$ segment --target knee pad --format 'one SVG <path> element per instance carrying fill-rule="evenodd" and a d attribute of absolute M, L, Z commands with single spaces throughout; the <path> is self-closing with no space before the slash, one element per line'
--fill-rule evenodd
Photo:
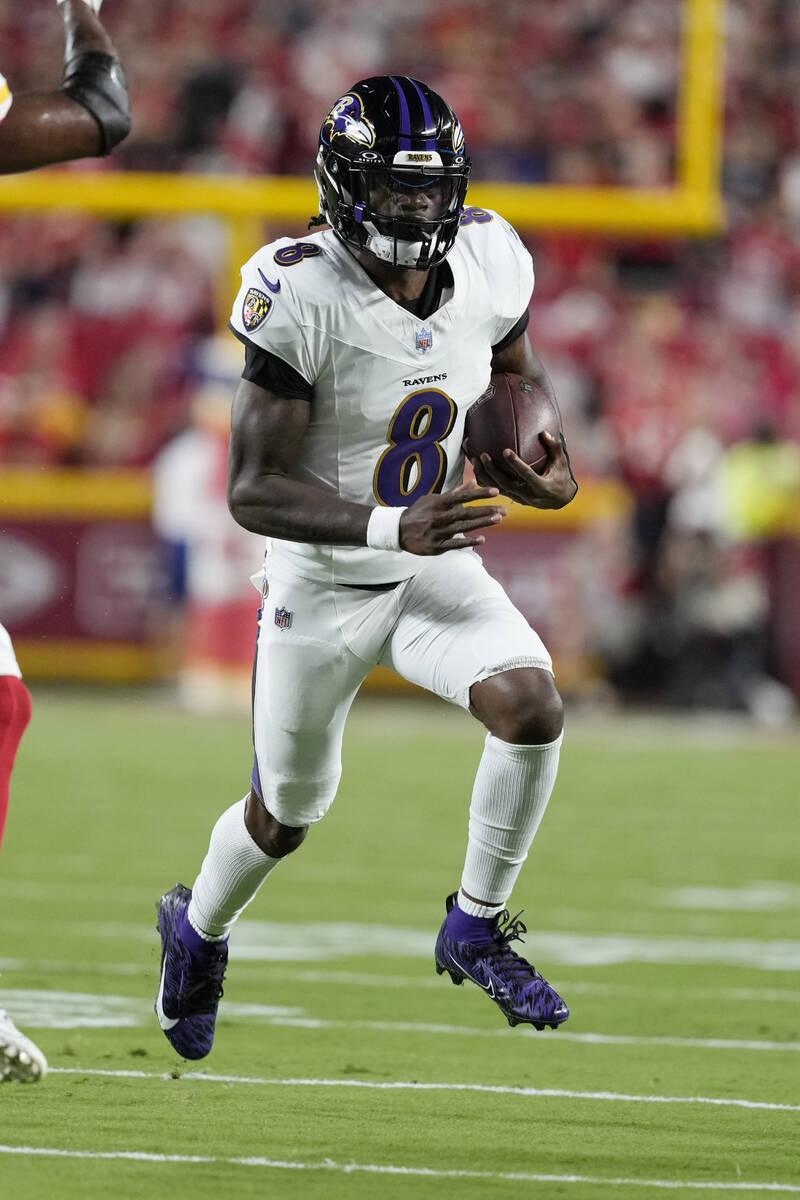
<path fill-rule="evenodd" d="M 282 824 L 294 827 L 308 825 L 320 820 L 333 803 L 341 777 L 340 738 L 332 737 L 326 733 L 306 735 L 290 734 L 273 726 L 256 743 L 256 763 L 253 782 L 267 809 Z"/>
<path fill-rule="evenodd" d="M 344 648 L 327 641 L 293 635 L 276 634 L 259 646 L 254 699 L 254 738 L 257 768 L 253 782 L 269 812 L 283 824 L 297 826 L 313 823 L 325 815 L 335 797 L 341 775 L 341 746 L 344 723 L 362 674 Z"/>

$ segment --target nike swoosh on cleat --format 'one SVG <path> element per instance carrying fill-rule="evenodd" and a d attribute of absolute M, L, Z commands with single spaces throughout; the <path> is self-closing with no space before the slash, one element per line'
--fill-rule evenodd
<path fill-rule="evenodd" d="M 175 1027 L 179 1022 L 179 1018 L 174 1019 L 167 1017 L 163 1009 L 163 994 L 165 979 L 165 969 L 162 965 L 162 968 L 159 989 L 155 1004 L 155 1010 L 160 1026 L 164 1031 L 168 1031 Z"/>
<path fill-rule="evenodd" d="M 487 992 L 492 999 L 496 999 L 496 995 L 493 981 L 489 980 L 488 984 L 484 984 L 472 976 L 469 972 L 465 970 L 464 966 L 457 962 L 448 949 L 448 955 L 453 963 L 473 982 Z"/>
<path fill-rule="evenodd" d="M 280 281 L 273 283 L 269 281 L 259 267 L 258 272 L 264 284 L 273 294 L 277 294 L 281 289 Z"/>

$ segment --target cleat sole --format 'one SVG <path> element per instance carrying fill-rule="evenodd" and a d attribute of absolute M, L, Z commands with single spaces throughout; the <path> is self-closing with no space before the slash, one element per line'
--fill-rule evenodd
<path fill-rule="evenodd" d="M 435 965 L 437 975 L 441 975 L 446 972 L 455 986 L 462 986 L 465 976 L 449 968 L 444 967 L 436 960 Z"/>
<path fill-rule="evenodd" d="M 535 1021 L 522 1017 L 516 1017 L 506 1012 L 505 1013 L 509 1026 L 514 1027 L 523 1023 L 528 1024 L 538 1031 L 543 1031 L 547 1028 L 555 1030 L 559 1027 L 559 1022 Z"/>

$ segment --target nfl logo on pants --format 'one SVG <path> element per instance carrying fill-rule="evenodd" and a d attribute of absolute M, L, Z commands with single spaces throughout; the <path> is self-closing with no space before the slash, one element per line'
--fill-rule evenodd
<path fill-rule="evenodd" d="M 287 629 L 291 627 L 293 616 L 292 612 L 283 607 L 276 607 L 274 614 L 275 625 L 282 629 Z"/>

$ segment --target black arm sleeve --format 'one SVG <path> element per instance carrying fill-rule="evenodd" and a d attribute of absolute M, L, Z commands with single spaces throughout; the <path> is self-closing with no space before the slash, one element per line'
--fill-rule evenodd
<path fill-rule="evenodd" d="M 529 313 L 527 309 L 508 333 L 502 338 L 500 342 L 492 347 L 492 356 L 496 355 L 517 339 L 527 328 L 529 321 Z"/>
<path fill-rule="evenodd" d="M 62 90 L 90 113 L 99 125 L 103 141 L 102 153 L 106 154 L 127 136 L 131 127 L 130 101 L 125 73 L 120 63 L 113 56 L 97 51 L 86 51 L 74 55 L 66 65 L 62 85 Z"/>
<path fill-rule="evenodd" d="M 229 323 L 230 329 L 245 348 L 245 364 L 242 374 L 242 378 L 259 386 L 265 390 L 274 392 L 282 396 L 310 401 L 313 393 L 313 387 L 299 372 L 277 356 L 257 346 L 242 335 Z"/>

